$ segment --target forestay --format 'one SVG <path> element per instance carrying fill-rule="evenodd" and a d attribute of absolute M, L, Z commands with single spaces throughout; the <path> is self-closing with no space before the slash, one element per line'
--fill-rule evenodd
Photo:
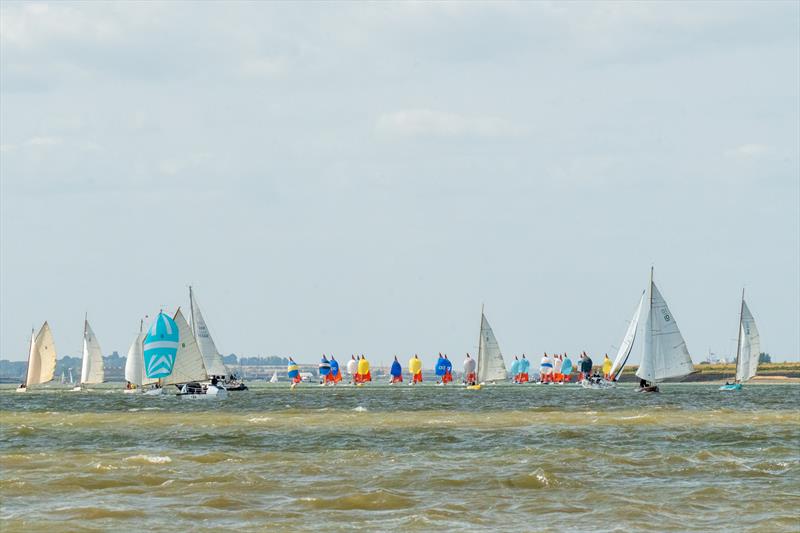
<path fill-rule="evenodd" d="M 760 337 L 753 317 L 749 309 L 743 299 L 742 304 L 739 338 L 739 353 L 737 363 L 736 380 L 743 383 L 756 375 L 761 351 L 760 346 Z"/>
<path fill-rule="evenodd" d="M 83 355 L 80 384 L 91 384 L 102 383 L 104 380 L 104 366 L 102 352 L 99 343 L 90 326 L 87 319 L 85 323 L 83 349 Z"/>
<path fill-rule="evenodd" d="M 45 383 L 53 380 L 56 363 L 56 350 L 52 333 L 48 323 L 46 321 L 31 342 L 28 370 L 26 378 L 26 386 Z"/>
<path fill-rule="evenodd" d="M 208 375 L 226 376 L 228 372 L 221 356 L 217 349 L 208 329 L 195 297 L 190 287 L 192 329 L 202 355 Z"/>
<path fill-rule="evenodd" d="M 162 379 L 162 385 L 177 384 L 182 384 L 195 381 L 206 381 L 208 377 L 199 347 L 185 318 L 179 309 L 176 313 L 173 319 L 178 327 L 179 341 L 174 366 L 170 375 Z"/>
<path fill-rule="evenodd" d="M 645 296 L 644 290 L 639 303 L 631 320 L 612 366 L 610 373 L 612 380 L 617 381 L 631 353 L 637 333 L 639 320 Z"/>
<path fill-rule="evenodd" d="M 507 379 L 507 371 L 498 342 L 484 314 L 482 312 L 477 369 L 477 378 L 479 382 L 502 380 Z"/>
<path fill-rule="evenodd" d="M 645 328 L 644 351 L 641 363 L 636 373 L 637 377 L 652 382 L 661 381 L 665 379 L 682 377 L 694 372 L 694 367 L 688 349 L 676 322 L 669 309 L 666 302 L 656 287 L 655 283 L 651 281 L 650 290 L 651 294 L 649 311 Z"/>

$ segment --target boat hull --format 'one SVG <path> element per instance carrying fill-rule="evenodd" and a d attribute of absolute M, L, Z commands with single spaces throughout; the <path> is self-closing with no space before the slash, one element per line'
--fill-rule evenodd
<path fill-rule="evenodd" d="M 602 379 L 598 381 L 583 380 L 580 383 L 581 386 L 586 389 L 604 389 L 615 388 L 616 386 L 615 382 Z"/>
<path fill-rule="evenodd" d="M 466 386 L 466 389 L 469 390 L 481 390 L 482 386 L 481 384 L 478 384 L 474 385 L 470 385 Z"/>
<path fill-rule="evenodd" d="M 188 400 L 206 400 L 223 399 L 227 398 L 227 390 L 223 387 L 217 387 L 213 385 L 210 385 L 201 392 L 179 392 L 176 396 L 181 399 Z"/>
<path fill-rule="evenodd" d="M 637 389 L 637 392 L 650 393 L 659 393 L 660 391 L 658 386 L 656 385 L 650 385 L 652 386 L 641 387 Z"/>
<path fill-rule="evenodd" d="M 15 390 L 15 392 L 19 393 L 23 393 L 27 392 L 27 387 L 17 387 Z"/>
<path fill-rule="evenodd" d="M 742 388 L 742 384 L 740 383 L 735 383 L 733 384 L 726 384 L 719 387 L 720 392 L 721 391 L 734 391 L 741 390 Z"/>

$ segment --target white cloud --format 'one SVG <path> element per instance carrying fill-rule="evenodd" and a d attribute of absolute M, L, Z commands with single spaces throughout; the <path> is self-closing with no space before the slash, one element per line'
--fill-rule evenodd
<path fill-rule="evenodd" d="M 469 116 L 459 114 L 423 109 L 397 111 L 380 115 L 376 124 L 377 131 L 385 134 L 407 136 L 427 136 L 450 137 L 468 136 L 485 137 L 495 137 L 518 134 L 521 130 L 504 119 L 490 116 Z"/>

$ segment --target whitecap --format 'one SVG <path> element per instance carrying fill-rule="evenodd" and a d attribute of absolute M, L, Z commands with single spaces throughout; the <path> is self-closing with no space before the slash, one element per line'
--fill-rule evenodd
<path fill-rule="evenodd" d="M 133 461 L 144 462 L 152 464 L 161 464 L 173 462 L 169 456 L 159 456 L 137 455 L 134 456 L 126 457 L 123 461 Z"/>
<path fill-rule="evenodd" d="M 258 423 L 265 422 L 273 420 L 271 417 L 255 417 L 248 419 L 248 422 L 253 423 Z"/>
<path fill-rule="evenodd" d="M 360 412 L 366 412 L 369 410 L 365 407 L 361 406 L 358 406 L 354 408 L 353 411 Z"/>

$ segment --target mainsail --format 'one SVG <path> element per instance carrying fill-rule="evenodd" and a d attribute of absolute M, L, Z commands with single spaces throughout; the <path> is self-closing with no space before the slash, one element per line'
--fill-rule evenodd
<path fill-rule="evenodd" d="M 156 379 L 150 379 L 146 377 L 144 366 L 144 361 L 143 346 L 146 335 L 140 325 L 140 331 L 128 350 L 125 368 L 125 380 L 137 386 L 150 385 L 159 381 Z"/>
<path fill-rule="evenodd" d="M 185 318 L 179 309 L 173 318 L 178 328 L 178 334 L 179 338 L 177 352 L 174 365 L 170 375 L 162 379 L 162 385 L 177 384 L 181 384 L 196 381 L 203 381 L 208 379 L 208 375 L 206 371 L 201 352 L 188 324 Z"/>
<path fill-rule="evenodd" d="M 736 375 L 736 381 L 741 382 L 747 381 L 756 375 L 761 350 L 760 347 L 760 337 L 753 317 L 748 307 L 742 298 L 737 364 Z"/>
<path fill-rule="evenodd" d="M 485 316 L 482 311 L 478 354 L 477 373 L 477 378 L 478 382 L 494 381 L 507 379 L 507 371 L 499 345 L 494 333 Z"/>
<path fill-rule="evenodd" d="M 617 381 L 631 353 L 637 333 L 639 320 L 645 296 L 645 292 L 643 292 L 639 303 L 631 320 L 610 371 L 611 380 Z"/>
<path fill-rule="evenodd" d="M 56 350 L 51 329 L 46 321 L 40 329 L 36 336 L 32 338 L 30 349 L 27 375 L 25 384 L 27 386 L 49 382 L 53 379 L 56 363 Z"/>
<path fill-rule="evenodd" d="M 666 303 L 653 281 L 651 272 L 649 309 L 645 329 L 644 350 L 641 363 L 637 371 L 636 376 L 649 382 L 656 382 L 671 378 L 678 378 L 688 375 L 695 370 L 685 342 L 675 320 Z"/>
<path fill-rule="evenodd" d="M 277 371 L 278 370 L 274 371 L 273 375 L 270 380 L 270 383 L 277 383 L 278 381 L 278 375 Z"/>
<path fill-rule="evenodd" d="M 191 287 L 189 287 L 192 325 L 192 331 L 200 349 L 208 375 L 227 376 L 228 372 L 221 356 L 217 349 L 208 329 L 198 304 Z"/>
<path fill-rule="evenodd" d="M 102 383 L 104 380 L 104 369 L 102 352 L 99 343 L 90 326 L 87 319 L 85 322 L 83 349 L 83 355 L 80 384 L 89 384 Z"/>

